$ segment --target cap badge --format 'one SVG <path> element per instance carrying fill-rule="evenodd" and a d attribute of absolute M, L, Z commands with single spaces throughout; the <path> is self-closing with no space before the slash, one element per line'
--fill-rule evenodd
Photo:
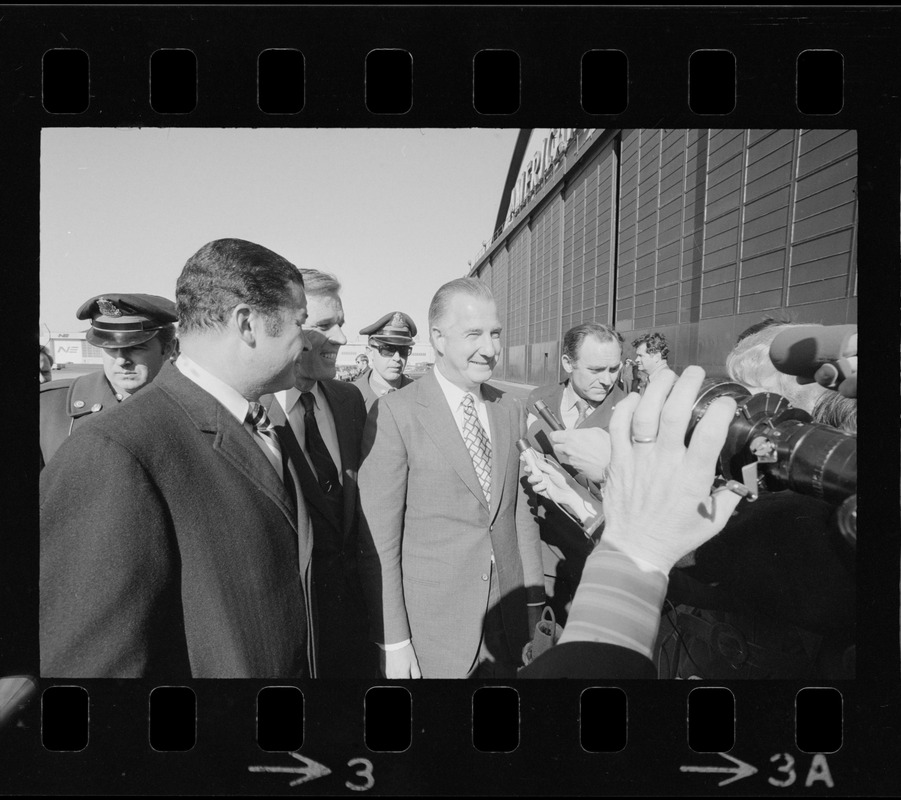
<path fill-rule="evenodd" d="M 391 320 L 390 325 L 393 327 L 406 328 L 407 324 L 405 319 L 403 315 L 399 312 L 395 312 Z"/>
<path fill-rule="evenodd" d="M 122 311 L 111 301 L 103 297 L 99 297 L 97 303 L 99 309 L 102 314 L 107 316 L 116 317 L 122 316 Z"/>

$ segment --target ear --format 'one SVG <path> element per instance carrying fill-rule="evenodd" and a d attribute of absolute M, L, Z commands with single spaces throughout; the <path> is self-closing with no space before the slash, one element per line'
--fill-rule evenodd
<path fill-rule="evenodd" d="M 262 319 L 248 304 L 239 304 L 232 309 L 229 320 L 235 331 L 240 338 L 251 346 L 255 345 L 258 334 L 258 329 L 263 323 Z"/>
<path fill-rule="evenodd" d="M 430 330 L 430 339 L 433 346 L 436 351 L 443 354 L 445 349 L 444 344 L 445 337 L 438 327 L 432 327 Z"/>
<path fill-rule="evenodd" d="M 562 365 L 564 369 L 567 374 L 572 374 L 574 368 L 574 364 L 568 355 L 564 354 L 561 359 Z"/>

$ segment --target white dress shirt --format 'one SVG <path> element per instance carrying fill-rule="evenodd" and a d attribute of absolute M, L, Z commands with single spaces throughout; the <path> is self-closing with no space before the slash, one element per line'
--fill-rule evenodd
<path fill-rule="evenodd" d="M 180 354 L 174 365 L 182 372 L 182 374 L 212 396 L 228 410 L 253 438 L 267 458 L 281 479 L 283 474 L 280 458 L 266 441 L 247 420 L 247 413 L 249 409 L 249 402 L 236 390 L 206 370 L 184 354 Z"/>
<path fill-rule="evenodd" d="M 487 407 L 482 397 L 481 386 L 474 392 L 467 392 L 452 383 L 443 375 L 437 365 L 433 370 L 439 385 L 447 401 L 461 436 L 465 442 L 464 429 L 464 414 L 462 403 L 465 394 L 473 395 L 475 408 L 480 422 L 490 443 L 491 435 Z"/>
<path fill-rule="evenodd" d="M 319 381 L 309 390 L 314 399 L 314 413 L 321 436 L 338 471 L 339 480 L 343 486 L 343 474 L 335 420 L 330 407 L 323 393 Z M 315 469 L 305 444 L 305 424 L 304 420 L 305 410 L 300 400 L 301 393 L 297 388 L 293 388 L 275 393 L 275 397 L 284 410 L 290 425 L 311 469 L 315 473 Z"/>

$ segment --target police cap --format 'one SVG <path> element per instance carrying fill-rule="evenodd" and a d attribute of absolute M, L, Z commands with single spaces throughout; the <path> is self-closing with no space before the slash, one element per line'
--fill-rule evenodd
<path fill-rule="evenodd" d="M 134 346 L 145 342 L 156 336 L 159 330 L 177 321 L 175 304 L 166 298 L 144 294 L 114 294 L 98 295 L 85 302 L 76 313 L 77 319 L 92 319 L 91 327 L 86 334 L 86 341 L 100 348 L 121 348 Z"/>
<path fill-rule="evenodd" d="M 410 346 L 414 344 L 414 340 L 417 330 L 416 326 L 411 317 L 403 312 L 395 311 L 387 314 L 374 323 L 360 330 L 360 335 L 366 335 L 380 343 L 401 346 Z"/>

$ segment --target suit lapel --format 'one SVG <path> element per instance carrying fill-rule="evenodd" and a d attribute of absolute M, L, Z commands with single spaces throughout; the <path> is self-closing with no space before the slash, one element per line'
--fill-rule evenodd
<path fill-rule="evenodd" d="M 174 400 L 198 429 L 215 435 L 213 449 L 273 501 L 277 505 L 296 531 L 298 523 L 291 501 L 281 477 L 274 469 L 252 436 L 234 416 L 210 394 L 181 373 L 173 363 L 166 363 L 153 384 Z"/>
<path fill-rule="evenodd" d="M 304 500 L 314 506 L 328 519 L 332 520 L 334 525 L 338 524 L 333 511 L 321 490 L 317 479 L 288 421 L 283 408 L 273 395 L 261 397 L 261 402 L 266 406 L 271 420 L 276 427 L 280 429 L 281 440 L 287 444 L 289 457 L 294 465 L 297 474 Z"/>
<path fill-rule="evenodd" d="M 420 387 L 418 417 L 423 429 L 446 459 L 448 463 L 477 499 L 487 507 L 487 502 L 475 471 L 470 454 L 457 427 L 446 399 L 432 371 L 416 382 Z"/>
<path fill-rule="evenodd" d="M 329 382 L 323 381 L 319 383 L 326 399 L 330 406 L 335 423 L 343 476 L 343 520 L 342 535 L 346 539 L 352 528 L 357 498 L 356 484 L 359 456 L 359 445 L 356 441 L 355 427 L 351 420 L 352 411 L 349 407 L 345 397 L 335 390 Z"/>
<path fill-rule="evenodd" d="M 509 417 L 510 413 L 508 409 L 500 403 L 500 396 L 491 386 L 483 386 L 483 398 L 486 403 L 490 427 L 492 448 L 491 491 L 493 511 L 492 516 L 497 513 L 501 501 L 506 478 L 508 454 L 512 445 L 510 438 L 512 428 Z"/>

